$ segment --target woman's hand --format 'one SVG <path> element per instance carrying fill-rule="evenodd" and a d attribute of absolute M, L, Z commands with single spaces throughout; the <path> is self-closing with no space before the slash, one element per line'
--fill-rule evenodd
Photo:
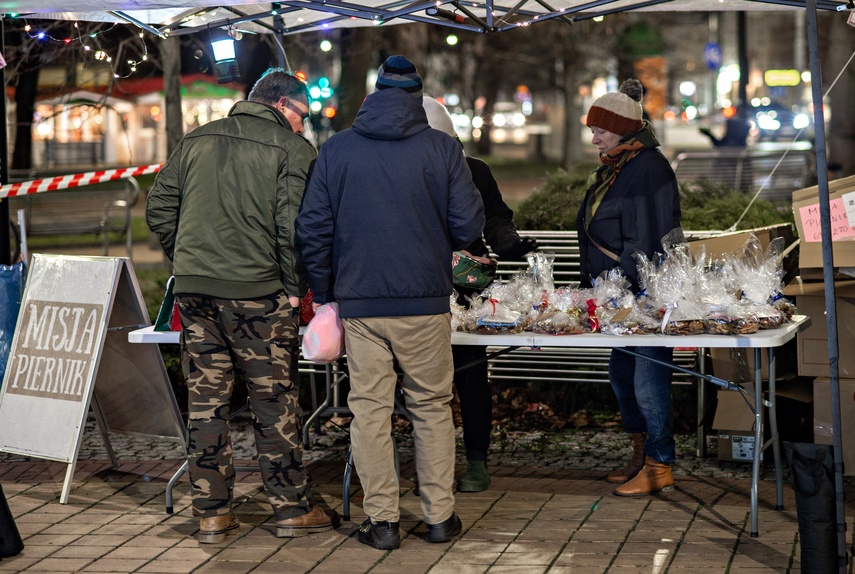
<path fill-rule="evenodd" d="M 476 256 L 465 250 L 462 250 L 459 252 L 480 263 L 485 264 L 496 264 L 496 261 L 486 256 Z"/>
<path fill-rule="evenodd" d="M 521 238 L 519 242 L 515 245 L 507 252 L 507 256 L 511 259 L 522 259 L 529 253 L 538 249 L 538 245 L 536 239 L 532 238 Z"/>

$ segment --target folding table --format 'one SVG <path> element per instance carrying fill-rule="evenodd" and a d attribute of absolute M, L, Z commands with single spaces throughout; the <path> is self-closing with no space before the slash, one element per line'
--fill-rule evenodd
<path fill-rule="evenodd" d="M 780 445 L 777 425 L 775 387 L 775 350 L 794 338 L 796 334 L 810 327 L 810 317 L 798 315 L 781 328 L 744 335 L 715 335 L 711 334 L 672 336 L 660 334 L 638 335 L 610 335 L 599 333 L 554 336 L 528 332 L 513 334 L 478 334 L 457 332 L 452 334 L 452 344 L 503 347 L 502 353 L 521 347 L 539 348 L 556 347 L 596 348 L 657 347 L 744 348 L 755 349 L 755 372 L 753 393 L 731 382 L 701 373 L 693 373 L 703 380 L 736 392 L 741 392 L 755 397 L 754 407 L 746 400 L 746 407 L 751 408 L 755 417 L 750 506 L 751 514 L 751 537 L 758 537 L 758 486 L 762 453 L 772 446 L 776 480 L 776 510 L 783 510 L 783 490 Z M 155 332 L 152 326 L 129 332 L 128 338 L 130 343 L 178 343 L 179 332 Z M 329 404 L 331 393 L 344 378 L 342 372 L 335 372 L 329 365 L 326 371 L 327 398 L 310 416 L 304 424 L 304 432 L 312 421 L 333 406 Z M 763 398 L 763 380 L 761 366 L 761 349 L 767 349 L 769 362 L 767 398 Z M 763 444 L 763 405 L 769 409 L 770 439 Z M 171 511 L 171 488 L 186 469 L 186 464 L 171 479 L 167 488 L 167 509 Z"/>

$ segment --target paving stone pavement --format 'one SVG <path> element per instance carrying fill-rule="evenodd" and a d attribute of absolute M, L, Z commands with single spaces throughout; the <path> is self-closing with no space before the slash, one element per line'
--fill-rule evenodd
<path fill-rule="evenodd" d="M 120 464 L 112 469 L 97 431 L 91 424 L 86 429 L 68 504 L 58 504 L 66 464 L 4 454 L 0 455 L 0 481 L 26 548 L 20 555 L 0 560 L 0 572 L 231 573 L 446 573 L 649 573 L 802 572 L 801 551 L 793 490 L 785 484 L 783 511 L 775 510 L 774 480 L 759 481 L 759 537 L 752 537 L 749 516 L 750 481 L 742 475 L 745 464 L 735 470 L 706 459 L 676 467 L 676 490 L 638 499 L 613 496 L 614 486 L 603 480 L 603 468 L 615 468 L 629 452 L 618 433 L 581 432 L 573 438 L 525 432 L 499 445 L 491 460 L 492 487 L 483 493 L 457 493 L 455 507 L 463 522 L 463 535 L 446 544 L 429 544 L 422 539 L 425 529 L 411 477 L 415 475 L 410 444 L 405 434 L 397 438 L 401 459 L 401 548 L 387 553 L 357 543 L 352 533 L 363 520 L 358 477 L 351 486 L 350 516 L 335 531 L 293 539 L 276 539 L 274 522 L 256 471 L 239 471 L 234 501 L 241 527 L 222 544 L 199 545 L 194 538 L 199 522 L 191 516 L 188 482 L 184 474 L 172 491 L 174 514 L 165 513 L 167 483 L 181 465 L 182 447 L 151 440 L 110 435 Z M 342 514 L 345 432 L 333 427 L 314 437 L 305 457 L 321 501 Z M 252 445 L 244 423 L 234 424 L 238 463 L 251 469 Z M 853 483 L 846 481 L 846 520 L 849 561 L 844 571 L 852 574 Z M 680 458 L 691 460 L 694 437 L 682 440 Z M 716 466 L 719 477 L 701 471 Z"/>

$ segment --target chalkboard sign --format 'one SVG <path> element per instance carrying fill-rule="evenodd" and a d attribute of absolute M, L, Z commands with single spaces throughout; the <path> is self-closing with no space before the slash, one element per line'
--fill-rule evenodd
<path fill-rule="evenodd" d="M 131 346 L 127 339 L 127 331 L 151 325 L 130 259 L 111 257 L 84 257 L 34 254 L 0 395 L 0 451 L 69 463 L 60 503 L 66 503 L 90 404 L 95 413 L 111 459 L 116 462 L 109 444 L 109 432 L 145 435 L 184 443 L 186 431 L 157 346 Z"/>

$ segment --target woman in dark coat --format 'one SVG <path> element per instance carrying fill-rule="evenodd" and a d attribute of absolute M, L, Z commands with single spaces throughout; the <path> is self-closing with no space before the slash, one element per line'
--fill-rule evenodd
<path fill-rule="evenodd" d="M 463 428 L 463 435 L 467 461 L 467 471 L 457 485 L 460 492 L 478 492 L 486 490 L 491 482 L 486 465 L 492 425 L 492 394 L 488 379 L 488 366 L 486 360 L 486 347 L 454 345 L 452 349 L 455 368 L 472 363 L 478 363 L 463 371 L 455 371 L 454 384 L 459 398 Z M 489 258 L 488 244 L 494 253 L 504 259 L 522 259 L 527 253 L 536 249 L 537 245 L 534 239 L 520 237 L 513 223 L 513 212 L 504 202 L 495 179 L 486 163 L 478 159 L 466 156 L 466 160 L 484 204 L 486 222 L 483 236 L 463 250 L 474 257 Z M 456 138 L 453 121 L 445 107 L 435 99 L 425 96 L 423 102 L 430 126 Z M 455 285 L 460 304 L 466 304 L 466 297 L 476 294 L 477 290 Z"/>
<path fill-rule="evenodd" d="M 577 217 L 583 282 L 589 285 L 604 271 L 619 267 L 630 282 L 633 292 L 639 292 L 639 281 L 635 254 L 641 252 L 650 260 L 656 251 L 662 252 L 662 240 L 671 230 L 680 226 L 680 205 L 677 181 L 669 163 L 658 149 L 659 143 L 648 122 L 642 119 L 641 84 L 636 80 L 627 80 L 619 91 L 607 93 L 595 101 L 588 113 L 586 122 L 593 134 L 592 143 L 598 147 L 601 166 L 592 174 L 591 183 Z M 608 474 L 607 481 L 623 484 L 614 493 L 623 496 L 647 495 L 673 486 L 671 467 L 675 458 L 671 393 L 671 369 L 641 357 L 646 357 L 668 363 L 672 361 L 672 349 L 659 347 L 630 347 L 640 358 L 615 349 L 611 354 L 609 366 L 610 381 L 619 403 L 622 419 L 633 443 L 633 454 L 626 467 Z"/>

